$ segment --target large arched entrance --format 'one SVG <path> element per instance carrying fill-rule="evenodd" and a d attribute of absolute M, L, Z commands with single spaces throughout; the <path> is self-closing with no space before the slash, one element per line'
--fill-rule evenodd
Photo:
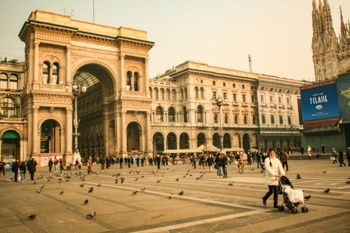
<path fill-rule="evenodd" d="M 177 144 L 176 135 L 173 133 L 169 133 L 167 136 L 167 142 L 168 146 L 167 149 L 177 149 Z"/>
<path fill-rule="evenodd" d="M 213 144 L 215 147 L 220 148 L 220 138 L 218 133 L 215 133 L 213 136 Z"/>
<path fill-rule="evenodd" d="M 15 131 L 11 130 L 4 132 L 1 138 L 2 142 L 1 147 L 1 159 L 20 159 L 20 138 L 19 134 Z"/>
<path fill-rule="evenodd" d="M 243 148 L 245 151 L 246 152 L 250 150 L 250 139 L 248 134 L 247 133 L 243 135 Z"/>
<path fill-rule="evenodd" d="M 187 133 L 182 133 L 180 136 L 180 149 L 189 149 L 189 137 Z"/>
<path fill-rule="evenodd" d="M 158 132 L 154 134 L 153 139 L 153 146 L 154 156 L 156 156 L 158 154 L 163 152 L 164 150 L 164 137 L 162 133 Z"/>
<path fill-rule="evenodd" d="M 90 140 L 78 144 L 78 150 L 81 151 L 85 149 L 85 156 L 89 156 L 98 158 L 113 155 L 116 150 L 116 145 L 118 144 L 115 140 L 115 124 L 109 124 L 114 121 L 113 115 L 115 100 L 114 96 L 115 90 L 115 82 L 113 76 L 105 64 L 100 64 L 97 62 L 87 62 L 75 72 L 72 83 L 74 88 L 74 84 L 79 88 L 76 92 L 78 116 L 77 123 L 73 116 L 73 121 L 81 137 Z M 126 141 L 127 148 L 124 148 L 128 151 L 136 147 L 140 150 L 140 140 L 138 136 L 132 143 L 129 143 L 129 133 L 123 137 Z M 134 135 L 140 132 L 138 127 L 134 125 L 131 125 L 130 132 Z M 81 92 L 83 84 L 86 88 L 86 93 Z M 89 146 L 87 148 L 83 148 L 84 144 Z M 124 125 L 124 130 L 127 131 L 125 124 Z M 76 107 L 73 104 L 75 112 Z M 73 134 L 75 128 L 73 126 Z"/>
<path fill-rule="evenodd" d="M 40 145 L 40 154 L 57 153 L 61 153 L 61 128 L 58 122 L 54 120 L 50 119 L 45 121 L 44 121 L 41 126 Z"/>
<path fill-rule="evenodd" d="M 206 138 L 204 133 L 199 133 L 197 136 L 197 147 L 201 146 L 202 144 L 203 146 L 206 141 Z"/>
<path fill-rule="evenodd" d="M 140 143 L 141 139 L 141 128 L 139 124 L 135 122 L 131 122 L 127 127 L 127 151 L 130 152 L 134 151 L 135 152 L 139 152 L 141 151 L 141 147 Z"/>
<path fill-rule="evenodd" d="M 231 138 L 230 134 L 226 133 L 224 134 L 223 143 L 223 148 L 231 148 Z"/>

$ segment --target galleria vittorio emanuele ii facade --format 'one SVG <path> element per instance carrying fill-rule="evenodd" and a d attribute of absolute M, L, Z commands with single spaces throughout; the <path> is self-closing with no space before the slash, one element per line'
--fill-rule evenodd
<path fill-rule="evenodd" d="M 32 157 L 44 165 L 49 157 L 62 157 L 68 166 L 74 159 L 74 146 L 83 158 L 113 156 L 120 157 L 132 153 L 153 156 L 166 150 L 194 149 L 204 144 L 220 147 L 220 130 L 222 134 L 223 147 L 228 151 L 242 148 L 247 151 L 256 149 L 264 151 L 273 148 L 278 150 L 301 146 L 299 111 L 300 87 L 308 82 L 255 73 L 222 68 L 195 61 L 187 61 L 153 78 L 148 77 L 149 50 L 156 44 L 147 39 L 147 31 L 123 27 L 118 28 L 72 19 L 70 16 L 36 9 L 29 17 L 20 30 L 19 37 L 25 44 L 25 61 L 20 63 L 13 61 L 1 61 L 0 68 L 1 117 L 0 121 L 1 157 L 26 160 Z M 220 97 L 225 101 L 221 109 L 211 101 Z M 78 143 L 74 144 L 74 139 L 77 134 Z M 76 111 L 78 120 L 74 120 Z"/>

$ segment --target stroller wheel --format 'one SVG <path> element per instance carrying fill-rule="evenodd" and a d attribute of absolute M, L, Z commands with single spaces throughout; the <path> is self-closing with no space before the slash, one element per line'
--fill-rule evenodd
<path fill-rule="evenodd" d="M 295 213 L 295 209 L 293 207 L 291 210 L 292 215 L 293 214 Z"/>
<path fill-rule="evenodd" d="M 301 209 L 304 214 L 306 212 L 306 208 L 304 207 L 301 208 Z"/>
<path fill-rule="evenodd" d="M 283 206 L 279 206 L 278 209 L 280 211 L 284 211 L 284 206 L 282 205 Z"/>
<path fill-rule="evenodd" d="M 306 206 L 305 209 L 306 211 L 304 212 L 308 212 L 308 208 Z"/>
<path fill-rule="evenodd" d="M 294 211 L 296 215 L 298 213 L 298 209 L 296 209 Z"/>

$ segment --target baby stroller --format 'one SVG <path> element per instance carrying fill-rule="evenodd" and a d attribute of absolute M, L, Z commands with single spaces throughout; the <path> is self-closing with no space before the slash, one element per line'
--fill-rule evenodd
<path fill-rule="evenodd" d="M 286 176 L 282 176 L 279 180 L 279 185 L 278 190 L 279 188 L 279 194 L 283 194 L 283 201 L 282 205 L 278 207 L 279 212 L 280 211 L 284 211 L 284 205 L 290 210 L 292 214 L 297 213 L 298 213 L 298 209 L 296 208 L 300 205 L 298 204 L 303 204 L 303 206 L 301 209 L 303 213 L 309 212 L 308 211 L 308 209 L 304 203 L 304 195 L 302 190 L 294 190 L 294 187 Z"/>

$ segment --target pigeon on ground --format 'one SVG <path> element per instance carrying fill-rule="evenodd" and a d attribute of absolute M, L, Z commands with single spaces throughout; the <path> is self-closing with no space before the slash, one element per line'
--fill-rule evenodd
<path fill-rule="evenodd" d="M 118 179 L 116 179 L 115 181 L 116 185 L 118 183 Z"/>
<path fill-rule="evenodd" d="M 42 192 L 41 188 L 40 190 L 37 191 L 38 194 Z"/>
<path fill-rule="evenodd" d="M 350 184 L 350 181 L 347 181 L 349 182 L 347 182 L 345 183 Z"/>
<path fill-rule="evenodd" d="M 182 177 L 185 178 L 186 178 L 186 174 L 185 176 Z"/>
<path fill-rule="evenodd" d="M 114 174 L 111 176 L 114 177 L 116 175 Z"/>
<path fill-rule="evenodd" d="M 169 168 L 166 169 L 169 170 Z"/>
<path fill-rule="evenodd" d="M 325 193 L 329 193 L 330 191 L 329 187 L 328 189 L 323 192 Z"/>
<path fill-rule="evenodd" d="M 85 205 L 88 204 L 88 200 L 87 198 L 84 202 Z"/>
<path fill-rule="evenodd" d="M 179 181 L 179 178 L 178 178 L 174 181 Z"/>
<path fill-rule="evenodd" d="M 131 194 L 135 195 L 139 192 L 137 191 L 135 191 Z"/>
<path fill-rule="evenodd" d="M 123 184 L 124 180 L 125 179 L 121 179 L 121 184 Z"/>
<path fill-rule="evenodd" d="M 305 200 L 309 200 L 311 197 L 311 195 L 306 196 L 304 198 Z"/>
<path fill-rule="evenodd" d="M 84 187 L 84 183 L 80 185 L 80 187 Z"/>
<path fill-rule="evenodd" d="M 68 179 L 65 181 L 68 182 L 70 180 Z"/>
<path fill-rule="evenodd" d="M 84 179 L 81 181 L 85 181 L 85 177 Z"/>
<path fill-rule="evenodd" d="M 184 193 L 184 191 L 182 191 L 178 194 L 181 195 L 185 194 Z"/>
<path fill-rule="evenodd" d="M 197 177 L 196 180 L 202 179 L 201 178 L 201 177 Z"/>
<path fill-rule="evenodd" d="M 326 173 L 326 171 L 322 172 L 325 173 Z"/>
<path fill-rule="evenodd" d="M 93 188 L 92 186 L 88 192 L 91 193 L 93 192 Z"/>
<path fill-rule="evenodd" d="M 191 176 L 192 176 L 192 174 L 188 175 Z"/>
<path fill-rule="evenodd" d="M 137 181 L 139 179 L 137 178 L 134 180 Z"/>
<path fill-rule="evenodd" d="M 144 176 L 141 176 L 141 178 L 144 178 Z"/>
<path fill-rule="evenodd" d="M 190 172 L 190 170 L 187 171 Z"/>
<path fill-rule="evenodd" d="M 92 213 L 87 215 L 87 217 L 88 217 L 92 218 L 96 216 L 96 212 L 92 212 Z"/>
<path fill-rule="evenodd" d="M 175 170 L 172 171 L 175 172 Z"/>
<path fill-rule="evenodd" d="M 32 183 L 35 185 L 36 183 L 37 182 Z"/>
<path fill-rule="evenodd" d="M 144 188 L 142 189 L 141 190 L 141 191 L 145 191 L 145 188 Z"/>
<path fill-rule="evenodd" d="M 98 187 L 101 187 L 101 183 L 100 184 L 99 182 Z"/>
<path fill-rule="evenodd" d="M 301 177 L 298 173 L 297 175 L 297 179 L 301 179 Z"/>
<path fill-rule="evenodd" d="M 49 181 L 50 181 L 50 179 L 46 180 Z"/>
<path fill-rule="evenodd" d="M 250 169 L 253 170 L 254 170 L 254 168 Z"/>
<path fill-rule="evenodd" d="M 161 180 L 158 180 L 157 183 L 160 183 Z"/>
<path fill-rule="evenodd" d="M 65 192 L 61 191 L 60 194 L 63 194 Z"/>
<path fill-rule="evenodd" d="M 172 199 L 173 198 L 173 194 L 172 193 L 169 197 L 169 199 Z"/>
<path fill-rule="evenodd" d="M 27 217 L 29 218 L 27 219 L 32 220 L 36 218 L 36 215 L 33 214 Z"/>
<path fill-rule="evenodd" d="M 62 183 L 62 181 L 57 182 L 60 183 Z"/>
<path fill-rule="evenodd" d="M 227 185 L 232 186 L 233 186 L 234 182 L 232 182 Z"/>

